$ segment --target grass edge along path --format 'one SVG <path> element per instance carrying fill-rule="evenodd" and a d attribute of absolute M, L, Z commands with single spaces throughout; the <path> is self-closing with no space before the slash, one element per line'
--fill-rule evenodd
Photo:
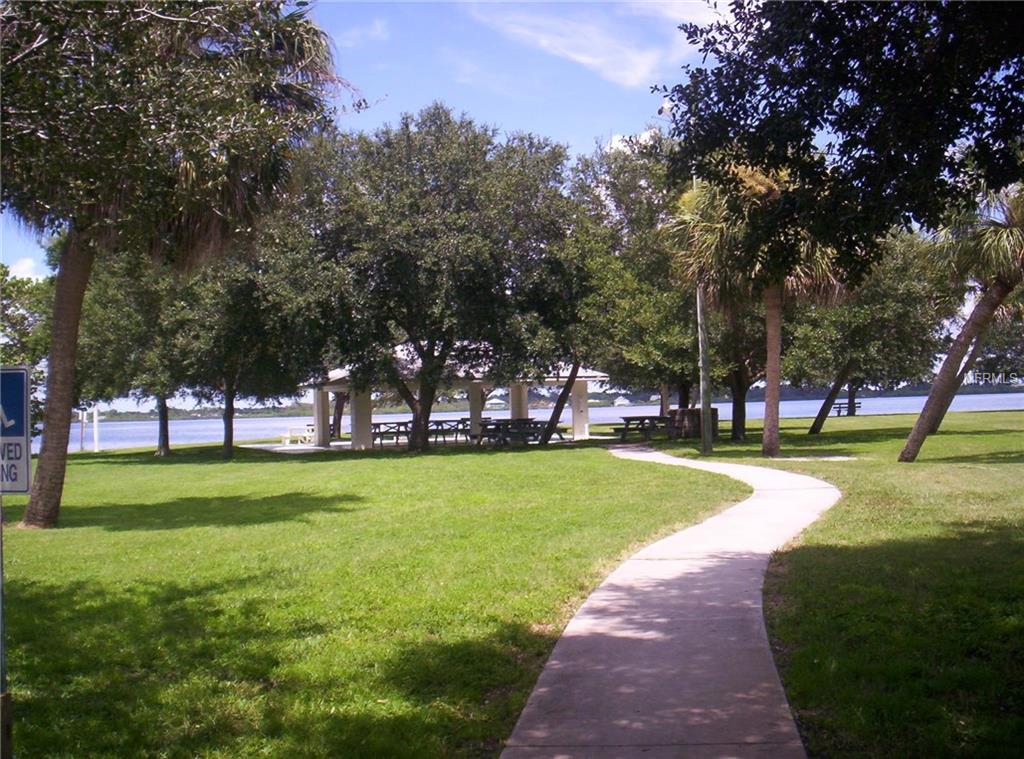
<path fill-rule="evenodd" d="M 831 419 L 819 439 L 805 434 L 809 420 L 784 420 L 783 456 L 854 456 L 850 461 L 807 461 L 767 460 L 757 455 L 757 433 L 745 444 L 717 443 L 715 457 L 804 473 L 830 481 L 844 493 L 844 499 L 771 560 L 765 588 L 766 617 L 780 673 L 811 756 L 1015 756 L 1024 742 L 1024 489 L 1024 411 L 949 413 L 940 433 L 930 438 L 916 464 L 899 464 L 895 460 L 914 416 L 878 416 Z M 662 447 L 680 455 L 694 455 L 679 443 Z"/>
<path fill-rule="evenodd" d="M 521 451 L 450 450 L 422 456 L 395 452 L 287 457 L 242 448 L 233 462 L 219 462 L 216 447 L 182 449 L 165 461 L 141 451 L 71 456 L 61 529 L 49 531 L 6 530 L 9 641 L 18 753 L 43 757 L 492 756 L 507 737 L 562 626 L 603 575 L 637 547 L 700 520 L 746 495 L 745 487 L 711 474 L 652 471 L 648 465 L 616 460 L 598 447 L 567 447 Z M 8 517 L 18 519 L 18 500 L 8 498 Z"/>

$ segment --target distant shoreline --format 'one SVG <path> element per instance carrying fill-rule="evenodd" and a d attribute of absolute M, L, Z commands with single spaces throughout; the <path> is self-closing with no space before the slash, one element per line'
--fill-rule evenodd
<path fill-rule="evenodd" d="M 236 418 L 309 417 L 313 415 L 313 404 L 292 404 L 287 406 L 236 408 L 235 413 Z M 224 411 L 222 407 L 208 406 L 195 409 L 185 409 L 173 407 L 169 410 L 169 418 L 173 421 L 199 419 L 219 419 Z M 913 385 L 889 391 L 864 390 L 857 393 L 858 398 L 926 396 L 930 390 L 930 385 Z M 983 385 L 973 384 L 961 388 L 956 395 L 1024 393 L 1024 384 Z M 824 388 L 799 388 L 783 386 L 780 400 L 822 401 L 828 391 Z M 101 415 L 104 421 L 156 421 L 158 417 L 155 409 L 151 411 L 102 411 Z M 631 405 L 650 405 L 653 392 L 646 391 L 638 393 L 609 394 L 607 398 L 591 399 L 591 407 L 603 407 L 612 406 L 615 398 L 623 396 L 630 400 Z M 455 403 L 435 404 L 433 412 L 468 411 L 468 403 Z M 405 413 L 409 409 L 403 405 L 374 406 L 374 413 Z M 755 387 L 750 390 L 746 398 L 747 402 L 760 402 L 764 400 L 763 389 Z M 530 398 L 530 408 L 550 408 L 554 403 L 549 399 Z M 727 395 L 713 397 L 713 403 L 729 403 L 732 399 Z M 670 401 L 674 404 L 677 398 L 676 393 L 670 393 Z M 841 393 L 837 400 L 845 400 L 845 393 Z"/>

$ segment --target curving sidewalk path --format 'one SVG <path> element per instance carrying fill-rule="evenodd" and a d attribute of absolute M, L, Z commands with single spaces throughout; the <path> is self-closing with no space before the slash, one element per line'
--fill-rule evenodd
<path fill-rule="evenodd" d="M 502 759 L 669 757 L 804 757 L 804 751 L 771 655 L 762 612 L 762 586 L 769 555 L 803 530 L 841 497 L 836 487 L 811 477 L 763 467 L 679 458 L 640 446 L 613 446 L 609 451 L 620 458 L 693 468 L 730 476 L 751 486 L 755 492 L 744 501 L 700 523 L 643 548 L 614 570 L 584 603 L 561 635 L 502 754 Z"/>

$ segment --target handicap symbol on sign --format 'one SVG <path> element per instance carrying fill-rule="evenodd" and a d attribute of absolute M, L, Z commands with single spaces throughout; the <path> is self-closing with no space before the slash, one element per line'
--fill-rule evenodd
<path fill-rule="evenodd" d="M 0 374 L 0 436 L 5 438 L 20 437 L 25 436 L 27 427 L 25 416 L 27 408 L 27 376 L 23 370 L 5 368 Z"/>

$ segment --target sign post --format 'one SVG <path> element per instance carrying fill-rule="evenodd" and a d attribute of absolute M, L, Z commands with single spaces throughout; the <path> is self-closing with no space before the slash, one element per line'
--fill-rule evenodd
<path fill-rule="evenodd" d="M 4 614 L 3 527 L 4 519 L 2 498 L 4 494 L 20 493 L 26 494 L 30 491 L 31 479 L 31 420 L 29 414 L 29 370 L 24 367 L 0 368 L 0 759 L 9 759 L 13 756 L 11 706 L 10 694 L 8 690 Z"/>

